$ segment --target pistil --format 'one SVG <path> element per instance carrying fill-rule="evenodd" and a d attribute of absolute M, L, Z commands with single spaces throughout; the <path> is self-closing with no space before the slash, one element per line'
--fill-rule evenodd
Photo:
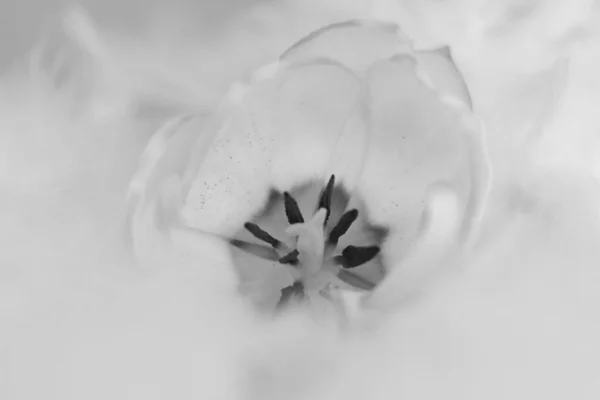
<path fill-rule="evenodd" d="M 286 229 L 286 233 L 291 236 L 297 238 L 297 245 L 299 264 L 298 266 L 302 272 L 304 279 L 318 272 L 323 264 L 324 248 L 325 239 L 324 238 L 324 224 L 327 214 L 327 210 L 321 207 L 308 222 L 294 224 Z"/>

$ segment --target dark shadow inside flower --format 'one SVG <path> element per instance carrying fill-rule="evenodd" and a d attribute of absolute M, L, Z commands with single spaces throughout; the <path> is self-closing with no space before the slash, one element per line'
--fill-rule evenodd
<path fill-rule="evenodd" d="M 272 190 L 265 206 L 230 239 L 235 264 L 238 269 L 242 283 L 254 280 L 266 279 L 265 275 L 282 273 L 289 274 L 289 284 L 282 284 L 282 279 L 271 279 L 273 287 L 258 286 L 261 290 L 276 291 L 277 305 L 281 308 L 291 301 L 304 299 L 305 290 L 328 291 L 333 286 L 342 286 L 358 290 L 372 290 L 384 276 L 386 271 L 380 253 L 381 246 L 387 234 L 387 229 L 369 224 L 364 205 L 357 196 L 351 196 L 343 186 L 337 183 L 333 175 L 325 182 L 311 182 L 284 192 Z M 315 287 L 313 276 L 324 271 L 332 276 L 318 282 L 321 286 Z"/>

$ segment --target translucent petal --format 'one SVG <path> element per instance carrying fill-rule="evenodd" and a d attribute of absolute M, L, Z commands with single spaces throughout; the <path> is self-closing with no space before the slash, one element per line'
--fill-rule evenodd
<path fill-rule="evenodd" d="M 187 224 L 223 235 L 232 232 L 266 201 L 268 187 L 284 189 L 312 178 L 321 178 L 334 173 L 351 189 L 360 181 L 360 194 L 366 197 L 376 220 L 403 225 L 406 238 L 414 233 L 424 191 L 435 180 L 451 180 L 467 202 L 472 181 L 469 175 L 472 165 L 469 155 L 473 133 L 462 124 L 468 117 L 468 92 L 446 50 L 435 52 L 413 52 L 408 41 L 393 24 L 353 21 L 322 29 L 302 40 L 283 55 L 278 63 L 261 69 L 245 82 L 234 85 L 221 110 L 202 135 L 215 135 L 210 152 L 186 174 L 191 183 L 182 214 Z"/>
<path fill-rule="evenodd" d="M 412 56 L 401 56 L 393 59 L 380 61 L 370 70 L 369 87 L 371 116 L 369 152 L 358 189 L 366 204 L 372 218 L 375 222 L 386 223 L 394 228 L 397 239 L 394 243 L 396 251 L 405 251 L 413 244 L 424 205 L 425 196 L 429 187 L 436 182 L 449 182 L 458 193 L 466 212 L 472 190 L 480 190 L 472 186 L 472 174 L 477 173 L 472 167 L 470 152 L 474 134 L 464 122 L 466 111 L 449 105 L 440 100 L 439 94 L 429 88 L 420 80 L 415 72 L 419 64 Z"/>
<path fill-rule="evenodd" d="M 326 64 L 315 64 L 296 69 L 286 70 L 269 80 L 256 82 L 248 90 L 242 102 L 230 110 L 220 124 L 219 132 L 196 174 L 183 211 L 183 217 L 188 224 L 204 230 L 230 233 L 264 202 L 271 186 L 282 189 L 288 188 L 311 177 L 324 177 L 329 168 L 329 163 L 338 138 L 343 131 L 359 100 L 360 86 L 355 77 L 337 66 Z M 364 157 L 359 150 L 357 157 Z"/>
<path fill-rule="evenodd" d="M 282 55 L 281 60 L 288 63 L 303 62 L 313 59 L 329 59 L 339 63 L 360 76 L 364 74 L 374 62 L 392 57 L 397 54 L 411 52 L 411 46 L 410 39 L 402 33 L 396 24 L 377 21 L 359 20 L 352 20 L 331 25 L 316 31 L 307 36 L 294 45 Z"/>

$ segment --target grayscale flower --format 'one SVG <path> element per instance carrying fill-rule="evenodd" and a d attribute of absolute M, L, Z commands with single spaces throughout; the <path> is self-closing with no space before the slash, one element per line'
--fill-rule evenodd
<path fill-rule="evenodd" d="M 231 254 L 242 292 L 262 308 L 271 309 L 295 299 L 335 299 L 339 288 L 370 292 L 394 269 L 402 267 L 403 261 L 415 246 L 431 213 L 425 213 L 432 189 L 441 185 L 455 196 L 460 223 L 455 240 L 465 245 L 474 235 L 483 210 L 491 175 L 481 125 L 471 109 L 469 92 L 447 49 L 417 51 L 397 25 L 374 21 L 350 21 L 329 26 L 312 33 L 288 49 L 276 62 L 261 68 L 235 84 L 212 116 L 175 119 L 152 139 L 145 153 L 131 191 L 133 241 L 139 257 L 155 248 L 149 237 L 168 237 L 175 243 L 175 230 L 219 237 L 222 244 Z M 160 232 L 153 236 L 147 230 Z"/>

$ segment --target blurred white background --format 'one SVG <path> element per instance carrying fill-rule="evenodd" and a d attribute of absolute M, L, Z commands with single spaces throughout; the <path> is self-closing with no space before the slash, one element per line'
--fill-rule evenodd
<path fill-rule="evenodd" d="M 600 330 L 600 240 L 598 199 L 600 104 L 597 4 L 591 1 L 393 0 L 354 2 L 334 1 L 91 1 L 81 3 L 95 25 L 61 27 L 70 5 L 65 1 L 8 0 L 0 5 L 0 41 L 2 77 L 0 88 L 0 396 L 4 399 L 413 399 L 596 399 L 599 395 Z M 451 44 L 455 60 L 471 89 L 475 109 L 485 121 L 495 177 L 484 241 L 464 266 L 465 272 L 444 281 L 421 302 L 409 305 L 378 327 L 345 337 L 300 315 L 275 323 L 262 321 L 232 295 L 233 287 L 224 256 L 202 249 L 207 269 L 182 256 L 155 270 L 139 270 L 124 247 L 125 194 L 142 148 L 156 127 L 158 118 L 139 113 L 138 102 L 161 101 L 161 116 L 180 109 L 209 113 L 232 80 L 273 58 L 303 35 L 325 24 L 354 17 L 374 16 L 396 20 L 422 46 Z M 36 62 L 43 39 L 49 39 L 42 66 Z M 60 80 L 48 72 L 55 63 Z M 66 63 L 55 62 L 66 53 Z"/>

